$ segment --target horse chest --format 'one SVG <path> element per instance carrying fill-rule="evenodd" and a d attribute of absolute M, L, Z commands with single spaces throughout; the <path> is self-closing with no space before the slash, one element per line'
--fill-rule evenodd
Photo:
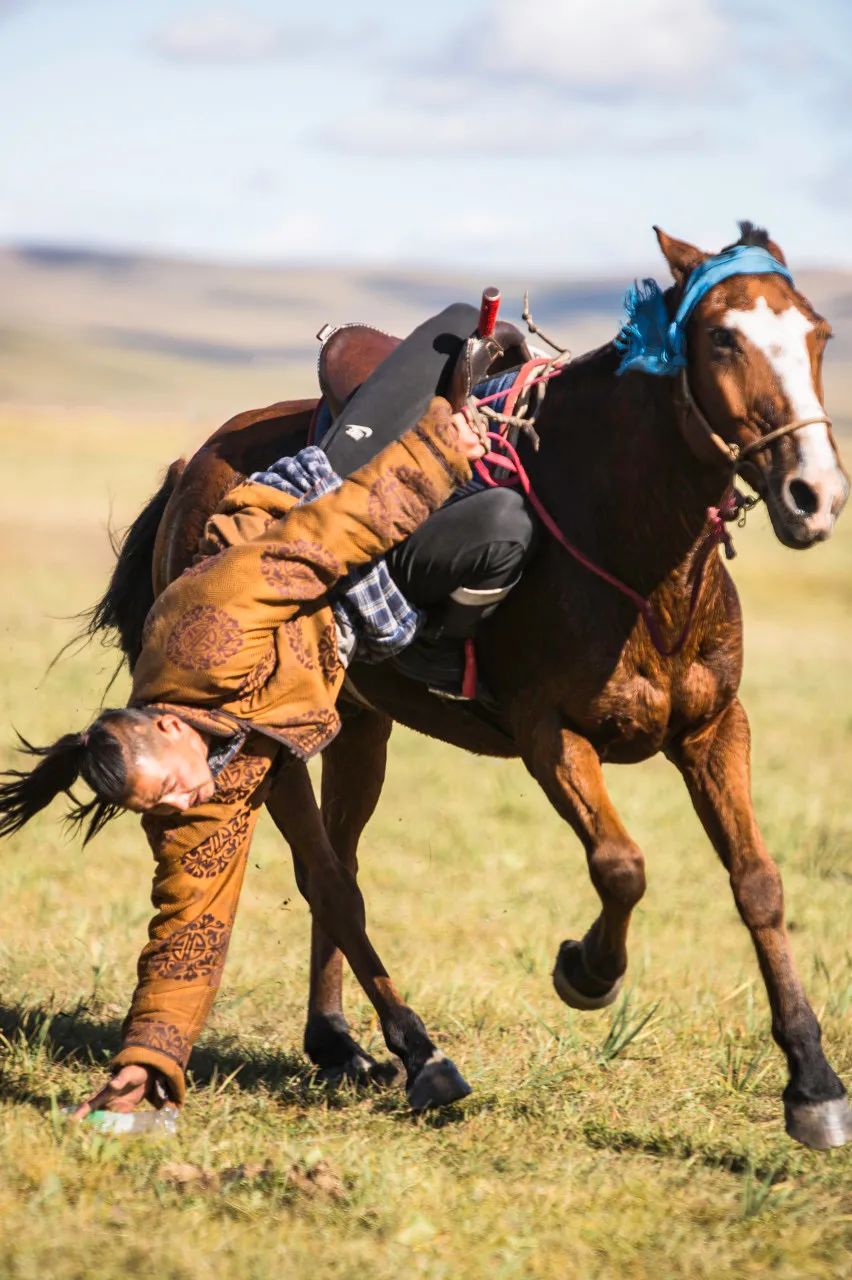
<path fill-rule="evenodd" d="M 626 763 L 648 758 L 661 750 L 673 733 L 688 725 L 696 724 L 711 718 L 718 712 L 728 692 L 713 665 L 696 659 L 685 664 L 669 665 L 663 662 L 622 662 L 605 685 L 590 702 L 581 717 L 586 733 L 604 759 Z"/>
<path fill-rule="evenodd" d="M 665 739 L 671 708 L 670 689 L 638 671 L 619 669 L 610 679 L 585 710 L 583 717 L 586 733 L 603 759 L 627 762 L 643 759 L 659 751 Z"/>

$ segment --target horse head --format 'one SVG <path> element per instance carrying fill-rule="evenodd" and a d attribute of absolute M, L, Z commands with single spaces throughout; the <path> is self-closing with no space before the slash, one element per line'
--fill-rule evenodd
<path fill-rule="evenodd" d="M 804 548 L 829 537 L 849 494 L 849 480 L 840 460 L 823 403 L 822 360 L 831 328 L 791 282 L 782 251 L 763 230 L 741 222 L 741 239 L 719 256 L 745 245 L 765 250 L 783 269 L 750 275 L 743 258 L 744 274 L 731 274 L 709 287 L 692 310 L 685 328 L 686 364 L 681 381 L 693 425 L 684 427 L 689 441 L 704 456 L 727 449 L 739 473 L 765 500 L 776 535 L 787 547 Z M 708 254 L 655 228 L 659 243 L 676 282 L 669 302 L 676 308 L 696 270 L 712 259 Z"/>

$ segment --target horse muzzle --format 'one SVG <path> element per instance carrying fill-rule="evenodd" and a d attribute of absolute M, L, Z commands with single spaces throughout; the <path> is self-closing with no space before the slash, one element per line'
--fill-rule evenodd
<path fill-rule="evenodd" d="M 767 477 L 764 494 L 774 531 L 781 542 L 794 549 L 804 549 L 829 538 L 849 495 L 849 479 L 838 462 L 835 466 L 818 469 L 806 468 L 800 464 L 780 475 L 775 474 Z"/>

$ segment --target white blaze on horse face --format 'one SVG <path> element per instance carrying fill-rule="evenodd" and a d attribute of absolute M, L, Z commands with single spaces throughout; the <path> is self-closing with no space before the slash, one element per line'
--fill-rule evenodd
<path fill-rule="evenodd" d="M 751 310 L 729 310 L 723 318 L 723 325 L 740 333 L 763 353 L 776 376 L 790 407 L 789 420 L 825 417 L 825 411 L 815 388 L 806 338 L 814 326 L 800 310 L 792 304 L 780 314 L 772 310 L 764 297 L 760 296 Z M 818 422 L 802 428 L 794 434 L 799 460 L 799 474 L 806 481 L 839 468 L 825 422 Z"/>

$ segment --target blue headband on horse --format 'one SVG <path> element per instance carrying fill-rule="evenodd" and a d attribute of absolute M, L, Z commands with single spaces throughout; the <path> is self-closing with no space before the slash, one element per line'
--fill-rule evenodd
<path fill-rule="evenodd" d="M 655 279 L 645 279 L 641 286 L 635 282 L 625 296 L 626 320 L 614 344 L 623 354 L 617 374 L 633 370 L 660 376 L 673 376 L 686 366 L 686 326 L 695 307 L 712 287 L 733 275 L 780 274 L 792 283 L 791 272 L 766 249 L 758 246 L 737 245 L 703 261 L 690 274 L 674 318 L 670 321 L 663 293 Z"/>

